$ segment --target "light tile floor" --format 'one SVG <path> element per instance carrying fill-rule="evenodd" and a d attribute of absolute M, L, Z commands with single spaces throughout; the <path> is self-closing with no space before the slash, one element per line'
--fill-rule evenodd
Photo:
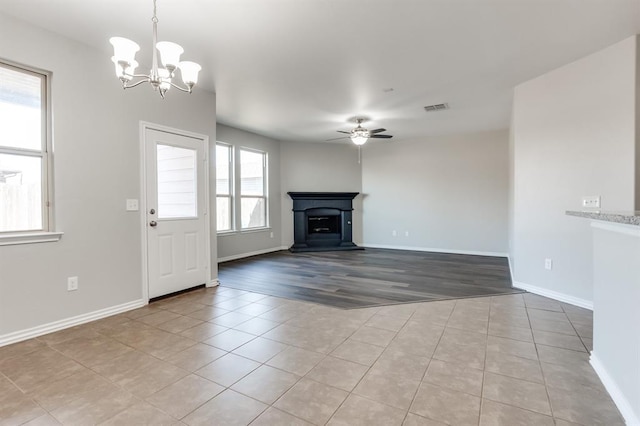
<path fill-rule="evenodd" d="M 338 309 L 221 287 L 201 290 L 164 300 L 136 310 L 13 345 L 0 348 L 0 425 L 108 424 L 113 425 L 213 425 L 481 425 L 624 425 L 617 409 L 587 361 L 592 343 L 592 312 L 531 294 L 524 294 L 347 310 Z"/>

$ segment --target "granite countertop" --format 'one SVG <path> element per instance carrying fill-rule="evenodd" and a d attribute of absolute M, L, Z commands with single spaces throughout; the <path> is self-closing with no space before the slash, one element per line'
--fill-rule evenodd
<path fill-rule="evenodd" d="M 630 212 L 618 212 L 596 211 L 566 211 L 567 215 L 582 217 L 595 220 L 607 221 L 608 222 L 640 226 L 640 211 Z"/>

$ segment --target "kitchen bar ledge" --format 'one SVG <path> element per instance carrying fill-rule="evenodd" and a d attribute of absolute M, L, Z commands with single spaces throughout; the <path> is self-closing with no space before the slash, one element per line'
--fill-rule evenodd
<path fill-rule="evenodd" d="M 601 221 L 614 223 L 640 226 L 640 211 L 630 212 L 618 212 L 584 211 L 567 211 L 566 214 L 568 215 L 586 218 Z"/>
<path fill-rule="evenodd" d="M 566 214 L 590 219 L 593 237 L 593 303 L 594 309 L 593 332 L 593 346 L 590 362 L 615 402 L 628 425 L 640 426 L 640 212 L 626 212 L 567 211 Z"/>

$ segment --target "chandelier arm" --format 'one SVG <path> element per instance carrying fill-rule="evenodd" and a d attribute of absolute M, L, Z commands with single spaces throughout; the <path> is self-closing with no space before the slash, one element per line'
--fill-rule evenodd
<path fill-rule="evenodd" d="M 123 88 L 127 89 L 129 88 L 133 88 L 141 84 L 146 83 L 150 81 L 148 76 L 143 76 L 145 75 L 141 76 L 134 76 L 137 77 L 143 77 L 142 79 L 132 84 L 125 83 L 123 84 Z"/>
<path fill-rule="evenodd" d="M 174 87 L 179 90 L 188 93 L 192 93 L 192 90 L 189 88 L 184 88 L 180 86 L 175 84 L 172 82 L 168 83 L 173 87 Z"/>

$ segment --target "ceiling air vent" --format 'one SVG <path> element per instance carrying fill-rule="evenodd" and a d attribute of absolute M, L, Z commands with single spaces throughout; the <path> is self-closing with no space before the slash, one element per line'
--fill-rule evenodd
<path fill-rule="evenodd" d="M 446 103 L 440 103 L 442 104 L 438 104 L 426 106 L 424 107 L 425 111 L 429 112 L 433 112 L 438 111 L 445 110 L 449 109 L 449 105 Z"/>

